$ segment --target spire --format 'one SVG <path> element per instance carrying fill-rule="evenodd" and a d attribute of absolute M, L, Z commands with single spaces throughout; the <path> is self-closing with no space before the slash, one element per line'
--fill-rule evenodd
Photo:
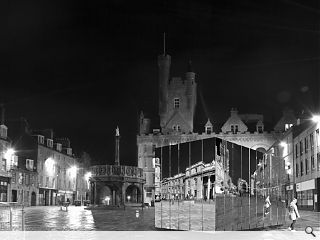
<path fill-rule="evenodd" d="M 120 135 L 119 128 L 118 125 L 116 129 L 115 140 L 115 165 L 120 166 L 120 156 L 119 158 L 120 154 L 119 149 Z"/>

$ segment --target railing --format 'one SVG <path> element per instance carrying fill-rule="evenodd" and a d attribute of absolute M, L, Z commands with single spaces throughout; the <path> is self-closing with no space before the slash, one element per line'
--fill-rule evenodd
<path fill-rule="evenodd" d="M 99 176 L 107 176 L 124 177 L 139 178 L 143 178 L 143 169 L 137 167 L 129 166 L 106 165 L 105 165 L 98 165 L 90 168 L 92 175 L 92 177 Z"/>
<path fill-rule="evenodd" d="M 25 215 L 24 206 L 23 204 L 19 204 L 12 202 L 2 202 L 4 203 L 0 203 L 0 231 L 6 231 L 11 230 L 9 231 L 16 230 L 20 230 L 24 231 L 25 229 Z"/>

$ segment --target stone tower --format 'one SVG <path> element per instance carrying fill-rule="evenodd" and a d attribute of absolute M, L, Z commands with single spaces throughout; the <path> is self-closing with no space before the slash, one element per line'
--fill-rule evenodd
<path fill-rule="evenodd" d="M 168 55 L 161 55 L 158 57 L 159 75 L 159 106 L 160 124 L 162 133 L 166 134 L 193 133 L 193 120 L 195 111 L 196 103 L 196 93 L 197 85 L 195 81 L 195 74 L 192 69 L 190 62 L 184 79 L 178 77 L 174 77 L 169 80 L 170 76 L 169 77 L 171 57 Z"/>

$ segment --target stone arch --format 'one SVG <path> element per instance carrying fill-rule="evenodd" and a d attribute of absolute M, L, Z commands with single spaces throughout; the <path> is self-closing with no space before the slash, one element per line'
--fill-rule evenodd
<path fill-rule="evenodd" d="M 262 147 L 260 147 L 255 150 L 259 151 L 263 153 L 266 153 L 266 149 Z"/>
<path fill-rule="evenodd" d="M 32 192 L 31 197 L 31 206 L 36 206 L 36 193 L 34 192 Z"/>
<path fill-rule="evenodd" d="M 107 205 L 119 205 L 121 200 L 121 189 L 117 186 L 114 184 L 103 184 L 105 185 L 101 185 L 98 192 L 98 204 Z"/>
<path fill-rule="evenodd" d="M 252 149 L 257 150 L 264 153 L 268 150 L 267 149 L 271 148 L 270 147 L 268 144 L 258 143 L 260 144 L 255 144 L 250 147 Z"/>
<path fill-rule="evenodd" d="M 125 202 L 128 203 L 142 203 L 142 192 L 140 186 L 138 186 L 134 184 L 131 184 L 127 186 L 125 192 Z"/>

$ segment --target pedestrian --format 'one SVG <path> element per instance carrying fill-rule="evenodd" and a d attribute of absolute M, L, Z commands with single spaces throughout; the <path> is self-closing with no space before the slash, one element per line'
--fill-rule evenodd
<path fill-rule="evenodd" d="M 297 203 L 297 199 L 295 197 L 290 204 L 289 207 L 289 217 L 291 221 L 292 219 L 292 222 L 289 228 L 288 229 L 292 231 L 295 231 L 294 226 L 296 222 L 296 219 L 300 217 L 296 203 Z"/>
<path fill-rule="evenodd" d="M 265 207 L 265 213 L 264 211 L 265 216 L 270 213 L 270 209 L 271 203 L 269 198 L 269 194 L 265 200 L 264 209 Z"/>

